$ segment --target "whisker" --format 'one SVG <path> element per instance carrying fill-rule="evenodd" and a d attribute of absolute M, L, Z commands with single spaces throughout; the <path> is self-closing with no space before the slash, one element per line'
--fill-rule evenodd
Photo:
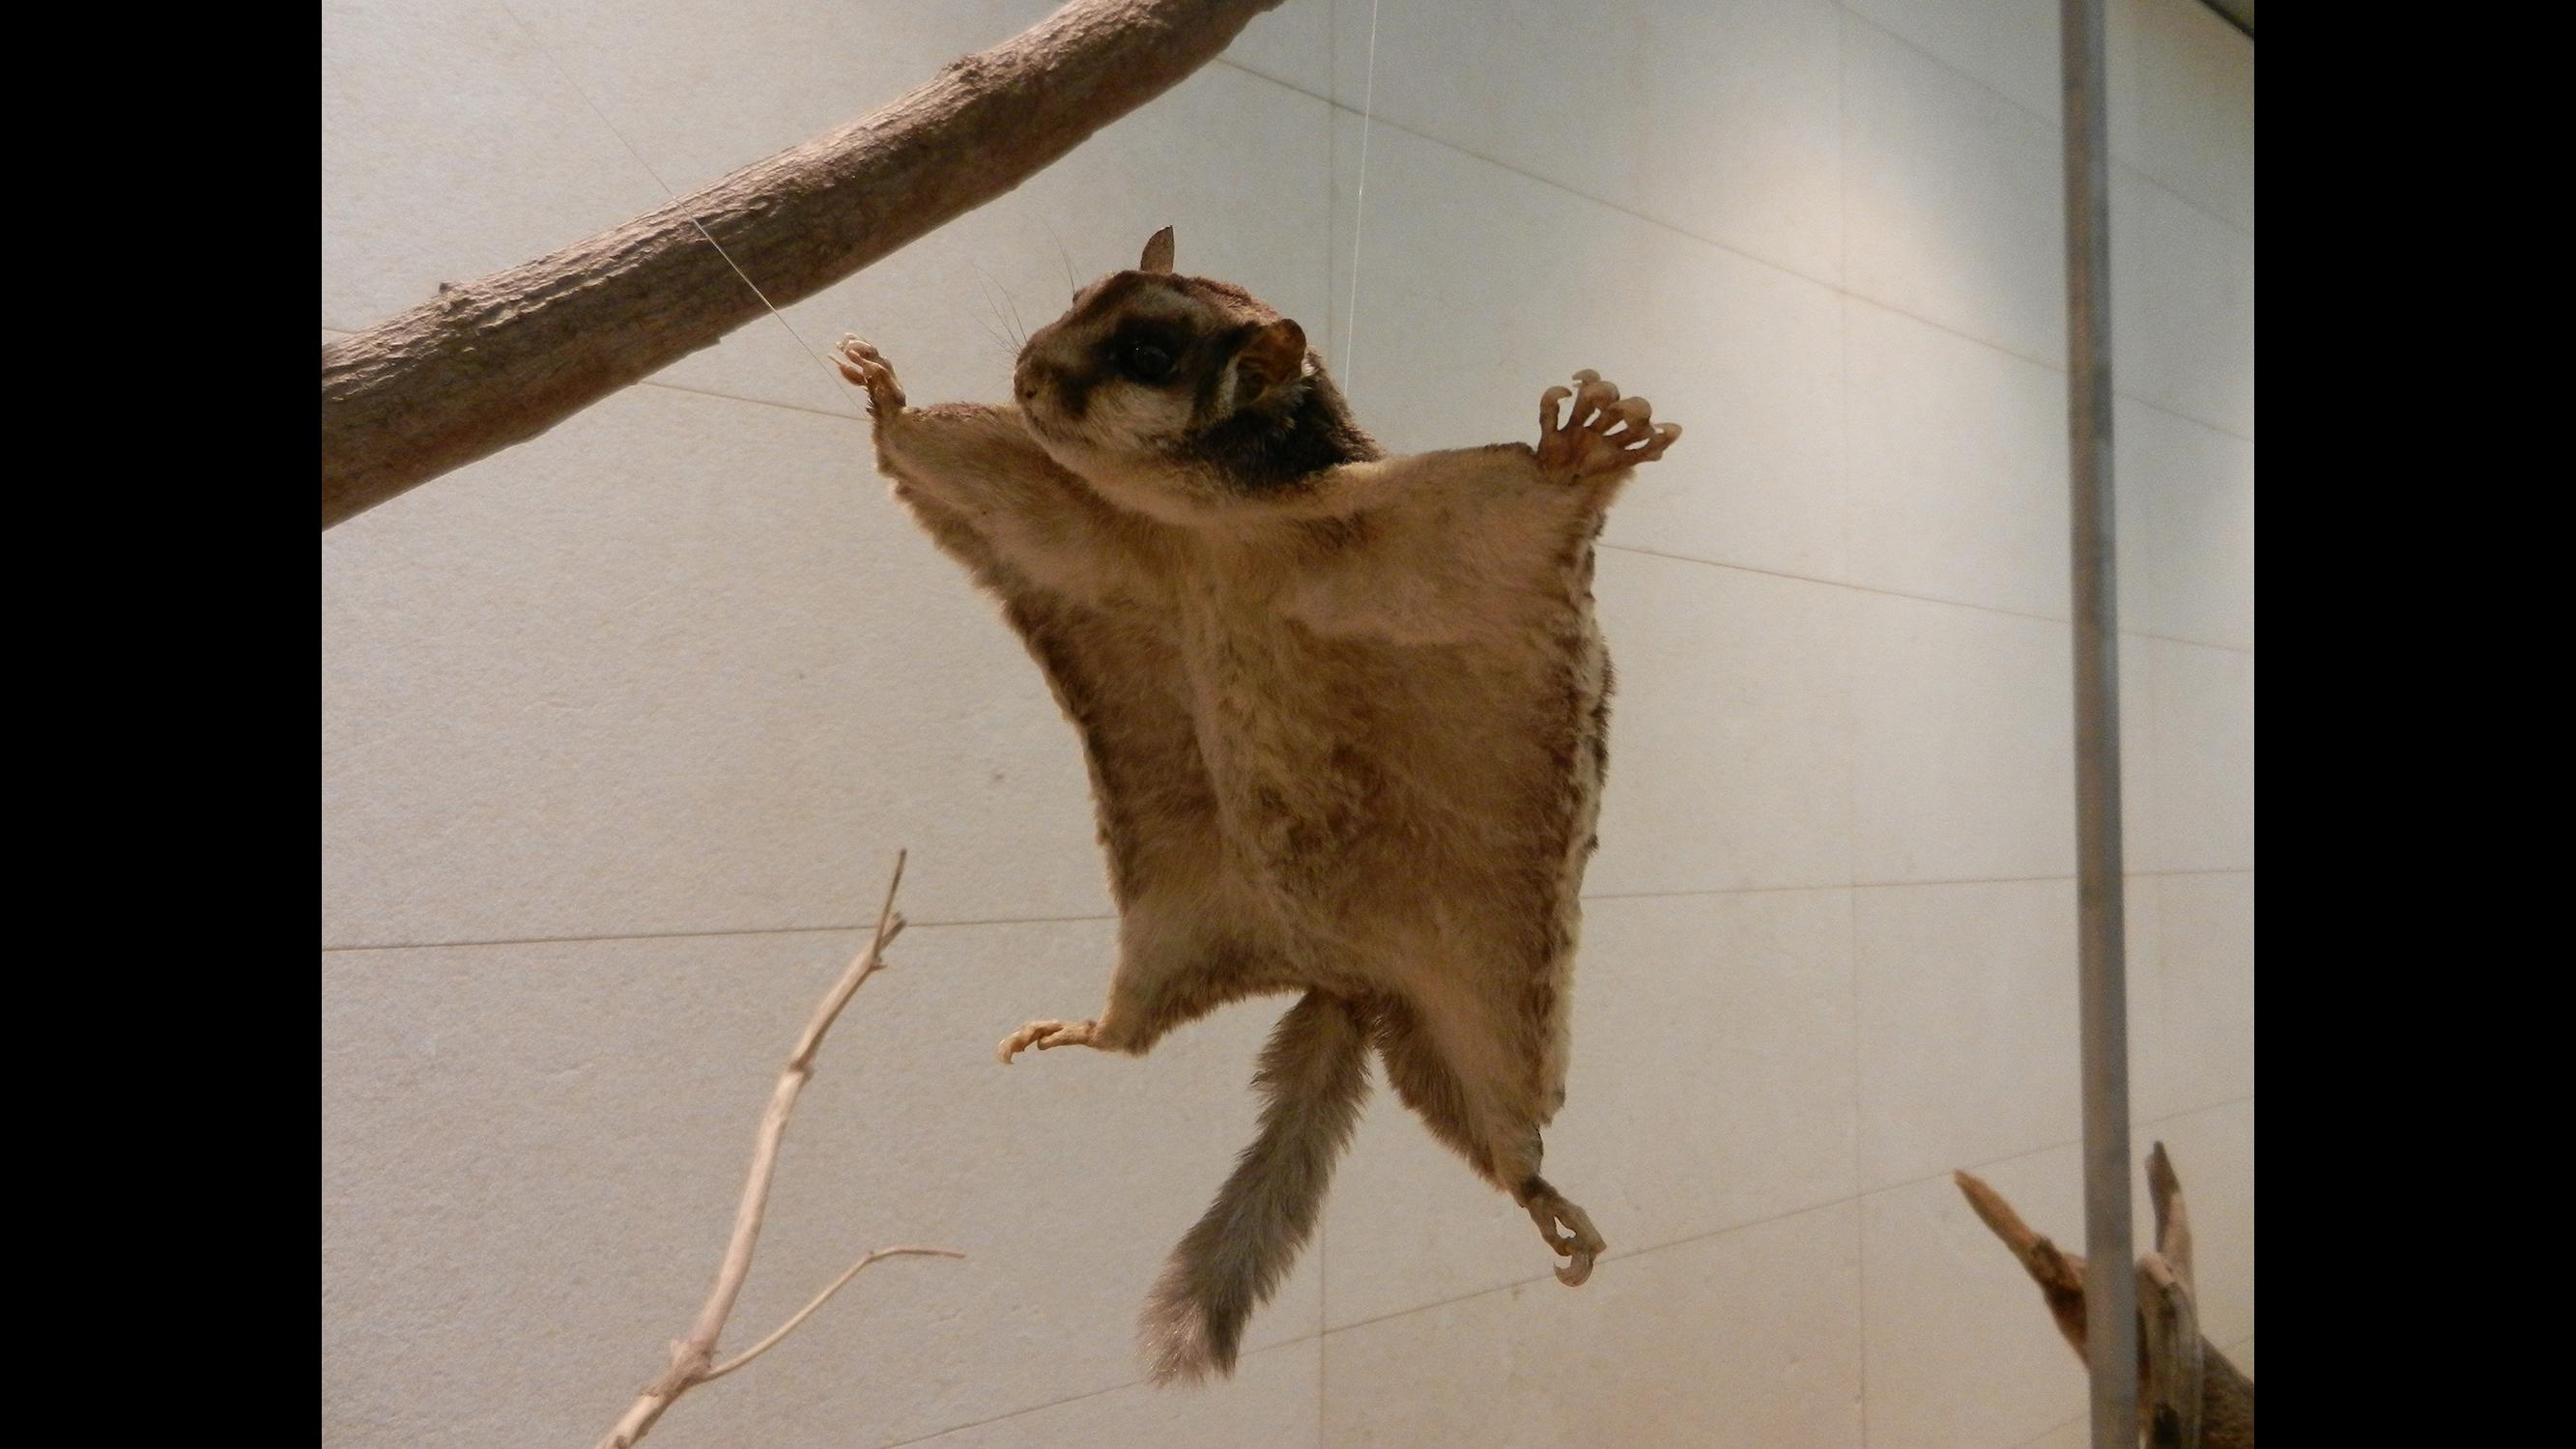
<path fill-rule="evenodd" d="M 1066 279 L 1070 291 L 1077 293 L 1081 290 L 1070 261 L 1069 253 L 1062 242 L 1060 236 L 1053 232 L 1051 225 L 1049 227 L 1050 236 L 1057 248 L 1064 268 Z"/>
<path fill-rule="evenodd" d="M 1006 351 L 1015 355 L 1019 349 L 1004 336 L 1009 330 L 1009 325 L 995 296 L 996 284 L 978 263 L 970 263 L 978 275 L 979 286 L 998 332 L 995 339 Z"/>
<path fill-rule="evenodd" d="M 1021 347 L 1025 348 L 1027 341 L 1027 330 L 1016 306 L 1016 300 L 1004 287 L 1004 295 L 1010 306 L 1012 319 L 1015 324 Z"/>

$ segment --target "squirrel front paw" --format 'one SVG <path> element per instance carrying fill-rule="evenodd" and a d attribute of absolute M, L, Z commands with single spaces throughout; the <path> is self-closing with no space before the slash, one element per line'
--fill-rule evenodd
<path fill-rule="evenodd" d="M 871 415 L 881 420 L 901 412 L 906 407 L 906 399 L 891 366 L 877 349 L 854 335 L 845 335 L 837 350 L 836 359 L 842 376 L 865 390 Z"/>
<path fill-rule="evenodd" d="M 1588 368 L 1573 375 L 1577 388 L 1551 387 L 1541 396 L 1541 437 L 1535 453 L 1541 468 L 1562 482 L 1570 483 L 1614 474 L 1660 457 L 1682 433 L 1677 424 L 1652 425 L 1652 406 L 1643 398 L 1622 398 L 1616 387 Z M 1572 406 L 1560 424 L 1557 404 L 1571 398 Z"/>

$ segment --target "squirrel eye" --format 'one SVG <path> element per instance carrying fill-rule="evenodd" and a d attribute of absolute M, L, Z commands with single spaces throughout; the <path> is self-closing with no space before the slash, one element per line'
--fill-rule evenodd
<path fill-rule="evenodd" d="M 1124 357 L 1125 366 L 1132 376 L 1144 381 L 1158 381 L 1170 374 L 1174 360 L 1165 349 L 1150 343 L 1138 343 L 1127 347 Z"/>

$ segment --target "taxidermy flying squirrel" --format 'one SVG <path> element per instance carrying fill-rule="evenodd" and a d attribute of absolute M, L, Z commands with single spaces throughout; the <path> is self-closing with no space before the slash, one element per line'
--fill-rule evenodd
<path fill-rule="evenodd" d="M 1591 612 L 1594 545 L 1613 495 L 1635 465 L 1660 457 L 1681 432 L 1587 370 L 1541 396 L 1539 440 L 1391 458 L 1359 427 L 1301 327 L 1232 284 L 1175 273 L 1170 228 L 1149 240 L 1138 266 L 1092 282 L 1017 355 L 1013 406 L 910 406 L 884 356 L 853 336 L 839 346 L 839 368 L 868 395 L 880 468 L 931 536 L 997 598 L 1083 739 L 1120 927 L 1118 963 L 1097 1020 L 1034 1020 L 1000 1043 L 1000 1056 L 1074 1045 L 1141 1055 L 1170 1030 L 1252 994 L 1299 992 L 1260 1057 L 1261 1128 L 1213 1203 L 1175 1250 L 1141 1316 L 1143 1347 L 1156 1382 L 1231 1373 L 1247 1316 L 1273 1291 L 1314 1228 L 1334 1162 L 1356 1124 L 1374 1048 L 1400 1098 L 1483 1177 L 1528 1210 L 1574 1286 L 1606 1245 L 1586 1214 L 1540 1177 L 1541 1131 L 1564 1101 L 1571 966 L 1604 769 L 1611 669 Z"/>

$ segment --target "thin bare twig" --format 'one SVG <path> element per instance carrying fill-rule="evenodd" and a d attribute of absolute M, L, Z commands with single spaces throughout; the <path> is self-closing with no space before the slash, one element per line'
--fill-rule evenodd
<path fill-rule="evenodd" d="M 714 1361 L 715 1348 L 749 1272 L 788 1118 L 813 1069 L 822 1040 L 861 985 L 883 966 L 883 952 L 906 924 L 892 909 L 907 853 L 899 852 L 872 938 L 831 989 L 804 1030 L 774 1092 L 759 1129 L 750 1170 L 717 1281 L 686 1338 L 672 1345 L 671 1362 L 641 1393 L 596 1449 L 631 1449 L 683 1393 L 741 1367 L 779 1342 L 873 1261 L 896 1256 L 965 1256 L 952 1249 L 908 1246 L 876 1250 L 861 1258 L 796 1314 L 748 1350 L 719 1366 Z"/>
<path fill-rule="evenodd" d="M 872 1251 L 863 1256 L 832 1283 L 760 1342 L 731 1359 L 708 1370 L 699 1382 L 711 1382 L 744 1366 L 782 1340 L 864 1269 L 879 1259 L 901 1256 L 935 1256 L 963 1259 L 964 1253 L 951 1249 L 915 1246 L 903 1246 Z"/>

